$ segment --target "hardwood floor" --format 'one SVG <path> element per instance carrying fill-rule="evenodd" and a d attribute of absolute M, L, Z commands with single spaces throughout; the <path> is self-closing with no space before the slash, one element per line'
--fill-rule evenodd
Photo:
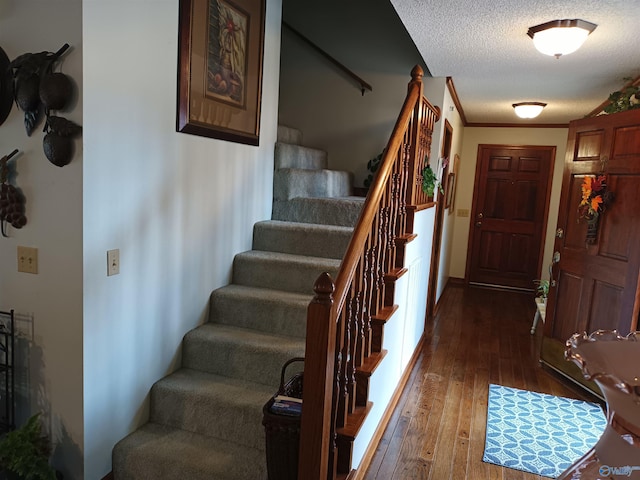
<path fill-rule="evenodd" d="M 592 401 L 598 400 L 538 364 L 538 354 L 542 333 L 542 323 L 538 325 L 535 335 L 529 335 L 535 308 L 532 294 L 514 293 L 473 287 L 449 286 L 441 298 L 437 315 L 427 328 L 425 345 L 394 413 L 365 475 L 364 480 L 443 480 L 447 479 L 458 480 L 530 480 L 547 478 L 482 462 L 484 446 L 489 383 Z"/>

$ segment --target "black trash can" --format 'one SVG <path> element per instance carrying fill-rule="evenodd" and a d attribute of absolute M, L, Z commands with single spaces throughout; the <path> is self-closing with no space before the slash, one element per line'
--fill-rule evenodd
<path fill-rule="evenodd" d="M 285 401 L 276 403 L 277 397 L 282 396 L 289 397 L 293 399 L 302 399 L 303 379 L 303 372 L 298 372 L 285 382 L 286 369 L 290 365 L 297 362 L 304 362 L 304 357 L 297 357 L 289 360 L 282 366 L 280 386 L 277 392 L 263 407 L 263 424 L 265 428 L 266 453 L 268 476 L 268 480 L 297 480 L 299 448 L 301 409 L 294 408 L 288 409 Z"/>

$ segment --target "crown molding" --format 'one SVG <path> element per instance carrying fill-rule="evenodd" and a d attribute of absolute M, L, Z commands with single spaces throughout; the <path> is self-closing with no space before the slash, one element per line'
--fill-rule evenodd
<path fill-rule="evenodd" d="M 454 104 L 462 120 L 463 126 L 467 126 L 468 124 L 466 117 L 456 90 L 453 82 L 453 78 L 448 76 L 446 79 L 446 85 L 452 98 Z"/>
<path fill-rule="evenodd" d="M 480 127 L 503 128 L 568 128 L 570 124 L 542 124 L 538 123 L 534 124 L 510 123 L 467 123 L 464 127 Z"/>

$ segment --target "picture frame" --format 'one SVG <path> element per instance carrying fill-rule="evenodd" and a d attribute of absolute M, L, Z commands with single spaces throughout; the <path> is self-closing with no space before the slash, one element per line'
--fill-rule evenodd
<path fill-rule="evenodd" d="M 455 184 L 456 174 L 452 172 L 448 174 L 446 189 L 446 197 L 445 208 L 449 210 L 450 212 L 453 211 L 453 207 L 455 192 Z"/>
<path fill-rule="evenodd" d="M 447 188 L 446 207 L 449 211 L 449 214 L 452 214 L 455 210 L 455 199 L 457 180 L 457 175 L 460 163 L 460 158 L 458 154 L 455 154 L 452 168 L 453 172 L 449 174 L 447 181 Z"/>
<path fill-rule="evenodd" d="M 265 14 L 265 0 L 179 0 L 178 77 L 176 131 L 234 142 L 257 146 L 259 142 L 262 82 L 263 70 Z"/>

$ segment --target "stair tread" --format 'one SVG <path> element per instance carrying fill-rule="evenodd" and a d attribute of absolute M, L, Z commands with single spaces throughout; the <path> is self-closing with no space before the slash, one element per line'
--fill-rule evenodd
<path fill-rule="evenodd" d="M 354 441 L 367 416 L 373 406 L 373 403 L 369 401 L 365 406 L 356 407 L 353 413 L 349 414 L 347 418 L 347 424 L 343 427 L 336 430 L 337 435 L 350 441 Z"/>
<path fill-rule="evenodd" d="M 275 303 L 276 302 L 303 303 L 307 306 L 314 295 L 259 287 L 234 284 L 230 284 L 214 290 L 211 295 L 221 294 L 242 297 L 253 297 L 262 300 Z"/>
<path fill-rule="evenodd" d="M 394 305 L 382 307 L 375 315 L 371 317 L 372 322 L 377 322 L 386 323 L 394 314 L 398 309 L 398 305 L 394 303 Z"/>
<path fill-rule="evenodd" d="M 334 172 L 338 174 L 344 174 L 351 175 L 351 171 L 344 170 L 325 168 L 320 168 L 314 169 L 295 167 L 285 167 L 277 170 L 283 173 L 298 173 L 301 175 L 306 175 L 313 176 L 322 175 L 326 172 Z"/>
<path fill-rule="evenodd" d="M 266 479 L 266 457 L 264 451 L 235 443 L 229 438 L 219 439 L 175 428 L 153 423 L 147 423 L 118 443 L 114 449 L 114 475 L 118 480 L 163 479 L 185 478 L 191 480 L 255 480 Z"/>
<path fill-rule="evenodd" d="M 274 228 L 284 229 L 305 230 L 332 233 L 353 233 L 353 227 L 348 226 L 328 225 L 312 223 L 297 222 L 293 222 L 281 220 L 266 220 L 255 223 L 255 225 L 268 225 Z"/>
<path fill-rule="evenodd" d="M 360 366 L 356 368 L 356 375 L 366 377 L 370 377 L 380 364 L 389 351 L 383 350 L 379 352 L 372 352 L 369 356 L 365 358 L 364 362 Z"/>
<path fill-rule="evenodd" d="M 266 385 L 235 378 L 223 376 L 188 368 L 181 368 L 156 383 L 153 388 L 168 389 L 176 391 L 195 392 L 199 395 L 210 397 L 220 398 L 237 404 L 262 407 L 275 392 L 272 387 Z"/>
<path fill-rule="evenodd" d="M 226 343 L 236 343 L 241 342 L 252 347 L 260 347 L 260 349 L 267 351 L 278 351 L 296 349 L 300 347 L 304 348 L 305 341 L 300 338 L 257 331 L 257 330 L 213 323 L 206 323 L 187 333 L 186 337 L 193 336 L 203 337 L 212 339 L 217 342 Z"/>
<path fill-rule="evenodd" d="M 235 258 L 248 258 L 264 260 L 268 261 L 289 262 L 301 264 L 325 264 L 329 266 L 334 266 L 339 267 L 341 259 L 334 259 L 328 258 L 278 252 L 257 250 L 252 250 L 237 254 Z"/>
<path fill-rule="evenodd" d="M 300 199 L 304 199 L 314 201 L 322 201 L 330 203 L 338 203 L 342 202 L 343 203 L 364 204 L 366 198 L 364 197 L 349 195 L 350 196 L 332 197 L 300 197 Z"/>
<path fill-rule="evenodd" d="M 324 150 L 319 148 L 311 147 L 294 143 L 291 143 L 287 141 L 279 141 L 275 144 L 278 146 L 282 146 L 296 150 L 307 152 L 316 153 L 319 155 L 325 155 L 328 153 Z"/>

